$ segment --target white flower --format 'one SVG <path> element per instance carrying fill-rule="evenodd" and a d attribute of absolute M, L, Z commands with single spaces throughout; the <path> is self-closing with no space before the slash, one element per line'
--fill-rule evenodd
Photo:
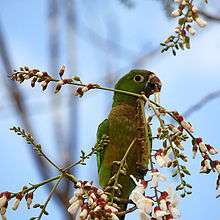
<path fill-rule="evenodd" d="M 106 204 L 104 207 L 105 210 L 112 210 L 110 211 L 114 213 L 118 212 L 118 209 L 112 206 Z"/>
<path fill-rule="evenodd" d="M 194 132 L 194 130 L 190 123 L 189 123 L 185 121 L 183 116 L 178 114 L 177 113 L 176 117 L 179 122 L 183 128 L 191 132 Z"/>
<path fill-rule="evenodd" d="M 195 22 L 199 25 L 199 27 L 203 28 L 204 27 L 207 25 L 207 22 L 198 16 L 198 17 L 195 18 Z"/>
<path fill-rule="evenodd" d="M 176 191 L 175 192 L 172 186 L 168 186 L 167 190 L 168 196 L 167 200 L 171 203 L 171 204 L 177 206 L 175 205 L 179 204 L 180 198 L 177 194 Z"/>
<path fill-rule="evenodd" d="M 174 0 L 174 2 L 179 3 L 180 3 L 184 0 Z"/>
<path fill-rule="evenodd" d="M 197 145 L 195 144 L 194 143 L 192 150 L 193 155 L 193 159 L 195 159 L 198 149 Z"/>
<path fill-rule="evenodd" d="M 174 219 L 179 218 L 180 218 L 181 215 L 179 209 L 178 210 L 175 206 L 171 206 L 170 205 L 169 210 L 172 215 Z"/>
<path fill-rule="evenodd" d="M 135 188 L 131 193 L 129 197 L 129 199 L 133 201 L 136 205 L 140 212 L 145 213 L 146 213 L 150 214 L 152 210 L 153 202 L 154 201 L 150 198 L 143 195 L 146 187 L 146 183 L 145 185 L 144 182 L 139 180 L 139 182 L 137 182 L 135 178 L 131 175 L 131 177 L 134 181 L 136 183 L 136 187 Z"/>
<path fill-rule="evenodd" d="M 4 207 L 6 205 L 7 199 L 6 195 L 2 195 L 4 196 L 0 197 L 0 208 Z"/>
<path fill-rule="evenodd" d="M 74 193 L 74 195 L 69 201 L 70 204 L 74 203 L 76 200 L 79 200 L 77 199 L 83 195 L 83 190 L 80 188 L 78 188 Z"/>
<path fill-rule="evenodd" d="M 177 147 L 181 150 L 185 149 L 184 148 L 183 144 L 179 141 L 177 140 L 174 141 L 174 142 Z"/>
<path fill-rule="evenodd" d="M 17 210 L 17 209 L 19 205 L 21 200 L 20 199 L 16 199 L 12 207 L 12 208 L 14 211 Z"/>
<path fill-rule="evenodd" d="M 219 174 L 220 172 L 220 161 L 216 160 L 214 161 L 213 162 L 213 166 Z"/>
<path fill-rule="evenodd" d="M 208 173 L 209 172 L 211 168 L 210 167 L 209 160 L 206 156 L 203 161 L 202 159 L 200 171 L 200 173 Z"/>
<path fill-rule="evenodd" d="M 212 146 L 208 144 L 206 144 L 206 147 L 208 151 L 211 155 L 214 155 L 218 153 L 218 150 Z"/>
<path fill-rule="evenodd" d="M 171 124 L 168 125 L 169 130 L 175 133 L 180 133 L 180 130 L 178 128 Z"/>
<path fill-rule="evenodd" d="M 164 149 L 161 149 L 157 150 L 155 154 L 155 158 L 157 162 L 160 167 L 166 167 L 170 160 L 167 154 L 165 156 L 163 150 Z"/>
<path fill-rule="evenodd" d="M 147 214 L 141 211 L 140 211 L 139 215 L 140 213 L 140 220 L 151 220 L 151 219 L 150 215 Z"/>
<path fill-rule="evenodd" d="M 199 146 L 200 150 L 204 153 L 207 152 L 207 148 L 205 144 L 202 142 L 202 138 L 196 138 L 196 142 Z"/>
<path fill-rule="evenodd" d="M 74 215 L 78 212 L 76 211 L 79 211 L 80 207 L 82 204 L 83 203 L 82 200 L 78 199 L 79 200 L 74 201 L 70 206 L 68 209 L 68 212 L 73 215 Z"/>
<path fill-rule="evenodd" d="M 88 214 L 88 210 L 89 209 L 85 208 L 83 209 L 82 209 L 79 215 L 80 219 L 86 219 L 86 218 Z"/>
<path fill-rule="evenodd" d="M 159 218 L 164 216 L 168 213 L 166 211 L 162 211 L 160 207 L 158 206 L 157 205 L 154 209 L 153 215 L 155 218 Z"/>
<path fill-rule="evenodd" d="M 165 176 L 161 175 L 159 171 L 156 169 L 152 170 L 152 174 L 151 172 L 152 178 L 152 187 L 157 187 L 158 186 L 158 182 L 159 180 L 164 181 L 166 181 L 167 178 Z"/>
<path fill-rule="evenodd" d="M 112 220 L 119 220 L 119 219 L 115 213 L 111 213 Z"/>
<path fill-rule="evenodd" d="M 153 202 L 154 201 L 150 198 L 144 196 L 138 200 L 136 204 L 137 208 L 141 211 L 145 213 L 150 214 L 152 210 Z"/>
<path fill-rule="evenodd" d="M 190 26 L 188 29 L 188 30 L 191 35 L 195 35 L 196 33 L 196 31 Z"/>
<path fill-rule="evenodd" d="M 198 8 L 194 5 L 193 4 L 192 10 L 194 13 L 198 12 Z"/>
<path fill-rule="evenodd" d="M 182 13 L 180 9 L 177 9 L 175 10 L 170 14 L 174 17 L 177 17 L 178 16 Z"/>
<path fill-rule="evenodd" d="M 159 106 L 160 102 L 160 92 L 156 92 L 155 94 L 154 92 L 154 99 L 155 101 Z M 161 114 L 159 113 L 161 112 L 157 111 L 159 115 Z M 155 111 L 155 113 L 156 113 L 156 112 Z"/>

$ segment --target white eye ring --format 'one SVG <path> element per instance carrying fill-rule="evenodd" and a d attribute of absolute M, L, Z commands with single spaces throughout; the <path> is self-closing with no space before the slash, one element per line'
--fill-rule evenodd
<path fill-rule="evenodd" d="M 136 77 L 135 75 L 133 79 L 134 81 L 140 83 L 138 82 L 143 82 L 144 81 L 144 77 L 141 75 L 136 75 Z"/>

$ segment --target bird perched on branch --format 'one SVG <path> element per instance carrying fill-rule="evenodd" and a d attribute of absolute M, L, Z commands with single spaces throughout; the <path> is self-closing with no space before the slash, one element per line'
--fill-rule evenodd
<path fill-rule="evenodd" d="M 145 126 L 146 122 L 144 114 L 140 108 L 143 107 L 139 98 L 135 96 L 127 94 L 123 94 L 115 91 L 113 101 L 111 112 L 109 114 L 108 119 L 106 119 L 99 125 L 97 133 L 97 143 L 101 148 L 97 153 L 97 159 L 99 179 L 100 185 L 111 193 L 112 197 L 116 196 L 121 199 L 128 199 L 130 193 L 135 186 L 129 175 L 133 175 L 138 179 L 143 179 L 147 170 L 151 149 L 151 138 L 152 138 L 149 126 Z M 152 72 L 145 70 L 140 70 L 134 69 L 124 76 L 116 83 L 115 88 L 117 90 L 122 90 L 138 94 L 143 94 L 147 97 L 160 91 L 161 87 L 161 83 L 158 77 Z M 121 210 L 126 211 L 126 205 L 121 205 Z M 131 149 L 127 152 L 130 145 Z M 128 156 L 125 157 L 126 151 Z M 120 219 L 124 219 L 123 215 Z"/>

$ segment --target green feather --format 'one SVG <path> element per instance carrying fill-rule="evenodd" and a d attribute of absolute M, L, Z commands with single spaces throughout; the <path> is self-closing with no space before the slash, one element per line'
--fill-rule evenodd
<path fill-rule="evenodd" d="M 105 187 L 111 177 L 118 170 L 118 166 L 112 162 L 115 161 L 121 161 L 133 139 L 137 137 L 138 133 L 137 114 L 138 113 L 137 106 L 137 97 L 134 97 L 119 93 L 114 93 L 112 109 L 107 119 L 106 119 L 99 125 L 97 133 L 97 144 L 103 144 L 103 137 L 109 136 L 109 143 L 104 145 L 101 151 L 97 152 L 97 160 L 99 176 L 99 181 L 101 186 Z M 121 78 L 115 85 L 115 89 L 118 89 L 140 94 L 142 91 L 148 96 L 152 94 L 149 90 L 148 84 L 154 73 L 146 70 L 132 70 Z M 136 163 L 141 151 L 138 143 L 135 143 L 133 147 L 130 151 L 126 160 L 128 167 L 126 176 L 121 175 L 119 178 L 119 182 L 122 186 L 122 193 L 119 198 L 128 199 L 130 193 L 135 186 L 129 175 L 131 174 L 138 178 L 143 178 L 143 175 L 138 172 Z M 146 138 L 145 147 L 148 149 L 144 151 L 146 155 L 141 154 L 147 160 L 146 166 L 147 166 L 151 150 L 151 137 L 150 128 L 148 124 L 148 130 Z M 123 210 L 127 209 L 124 205 Z"/>
<path fill-rule="evenodd" d="M 107 147 L 107 143 L 106 145 L 105 141 L 108 136 L 108 130 L 109 126 L 108 119 L 106 119 L 98 126 L 97 135 L 97 144 L 99 144 L 100 149 L 97 153 L 96 155 L 97 159 L 97 162 L 98 170 L 99 172 L 102 163 L 105 147 Z"/>

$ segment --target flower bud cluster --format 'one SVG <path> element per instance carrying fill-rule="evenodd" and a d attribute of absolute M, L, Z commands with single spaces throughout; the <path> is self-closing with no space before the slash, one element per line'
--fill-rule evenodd
<path fill-rule="evenodd" d="M 156 163 L 159 167 L 163 167 L 172 168 L 172 177 L 176 177 L 178 174 L 181 183 L 177 186 L 176 190 L 182 190 L 181 196 L 183 197 L 187 194 L 191 194 L 191 185 L 187 183 L 185 179 L 184 179 L 186 175 L 190 175 L 188 168 L 181 162 L 188 162 L 188 156 L 184 152 L 184 147 L 183 143 L 187 140 L 188 136 L 184 132 L 184 130 L 189 131 L 187 132 L 193 131 L 191 124 L 185 121 L 183 117 L 179 113 L 175 112 L 176 113 L 170 113 L 173 117 L 179 124 L 179 127 L 174 126 L 173 124 L 162 124 L 158 129 L 157 137 L 163 141 L 163 146 L 156 150 L 155 154 L 153 155 L 156 161 Z M 157 183 L 152 185 L 157 186 Z M 155 172 L 156 175 L 159 172 Z M 154 180 L 152 177 L 152 183 Z"/>
<path fill-rule="evenodd" d="M 91 83 L 87 85 L 82 87 L 78 87 L 74 94 L 76 96 L 82 97 L 84 94 L 86 92 L 92 89 L 97 88 L 100 86 L 97 84 L 93 84 Z"/>
<path fill-rule="evenodd" d="M 200 17 L 198 8 L 194 5 L 193 1 L 187 0 L 173 0 L 178 4 L 178 8 L 171 13 L 172 18 L 173 17 L 179 17 L 178 21 L 178 25 L 175 29 L 175 35 L 173 35 L 169 36 L 163 43 L 160 44 L 163 46 L 162 52 L 172 49 L 173 54 L 176 55 L 176 50 L 180 49 L 179 48 L 183 49 L 185 48 L 190 49 L 190 35 L 194 35 L 197 33 L 196 32 L 192 26 L 193 22 L 195 22 L 198 26 L 202 28 L 206 26 L 207 22 Z"/>
<path fill-rule="evenodd" d="M 73 197 L 69 201 L 71 205 L 68 209 L 68 212 L 76 216 L 76 219 L 87 220 L 93 219 L 97 220 L 102 219 L 106 219 L 119 220 L 118 216 L 117 215 L 119 211 L 119 207 L 114 203 L 110 203 L 107 196 L 104 192 L 104 191 L 94 186 L 87 181 L 78 181 L 76 185 L 77 190 L 75 192 Z"/>
<path fill-rule="evenodd" d="M 31 86 L 34 87 L 35 87 L 36 83 L 40 83 L 43 91 L 46 90 L 50 82 L 56 82 L 54 93 L 58 93 L 61 89 L 63 85 L 68 84 L 70 84 L 74 82 L 81 82 L 80 78 L 77 76 L 75 76 L 71 78 L 64 79 L 62 78 L 65 72 L 65 67 L 63 64 L 60 68 L 59 72 L 60 80 L 58 80 L 53 77 L 46 72 L 43 72 L 38 69 L 34 68 L 30 68 L 26 66 L 22 67 L 21 66 L 19 70 L 14 70 L 12 74 L 10 76 L 11 79 L 17 81 L 21 83 L 25 80 L 27 80 L 31 79 Z M 90 90 L 92 86 L 89 83 L 88 87 Z M 93 87 L 94 89 L 94 84 Z"/>
<path fill-rule="evenodd" d="M 8 205 L 9 200 L 11 200 L 11 198 L 15 196 L 15 200 L 13 206 L 12 205 L 12 210 L 16 211 L 19 206 L 20 203 L 24 196 L 25 196 L 27 207 L 29 210 L 32 203 L 33 197 L 33 192 L 30 192 L 25 194 L 24 191 L 26 188 L 24 187 L 22 191 L 15 194 L 12 193 L 7 191 L 5 192 L 1 192 L 0 195 L 0 209 L 1 215 L 3 220 L 6 220 L 7 218 L 6 213 Z"/>
<path fill-rule="evenodd" d="M 207 174 L 211 172 L 212 171 L 217 171 L 218 175 L 216 183 L 216 189 L 218 189 L 220 184 L 220 161 L 218 160 L 212 160 L 212 156 L 217 154 L 218 152 L 218 150 L 214 147 L 209 144 L 205 144 L 200 136 L 199 138 L 194 138 L 192 141 L 192 145 L 193 157 L 194 159 L 198 151 L 200 152 L 202 157 L 200 169 L 200 173 L 204 173 Z"/>

